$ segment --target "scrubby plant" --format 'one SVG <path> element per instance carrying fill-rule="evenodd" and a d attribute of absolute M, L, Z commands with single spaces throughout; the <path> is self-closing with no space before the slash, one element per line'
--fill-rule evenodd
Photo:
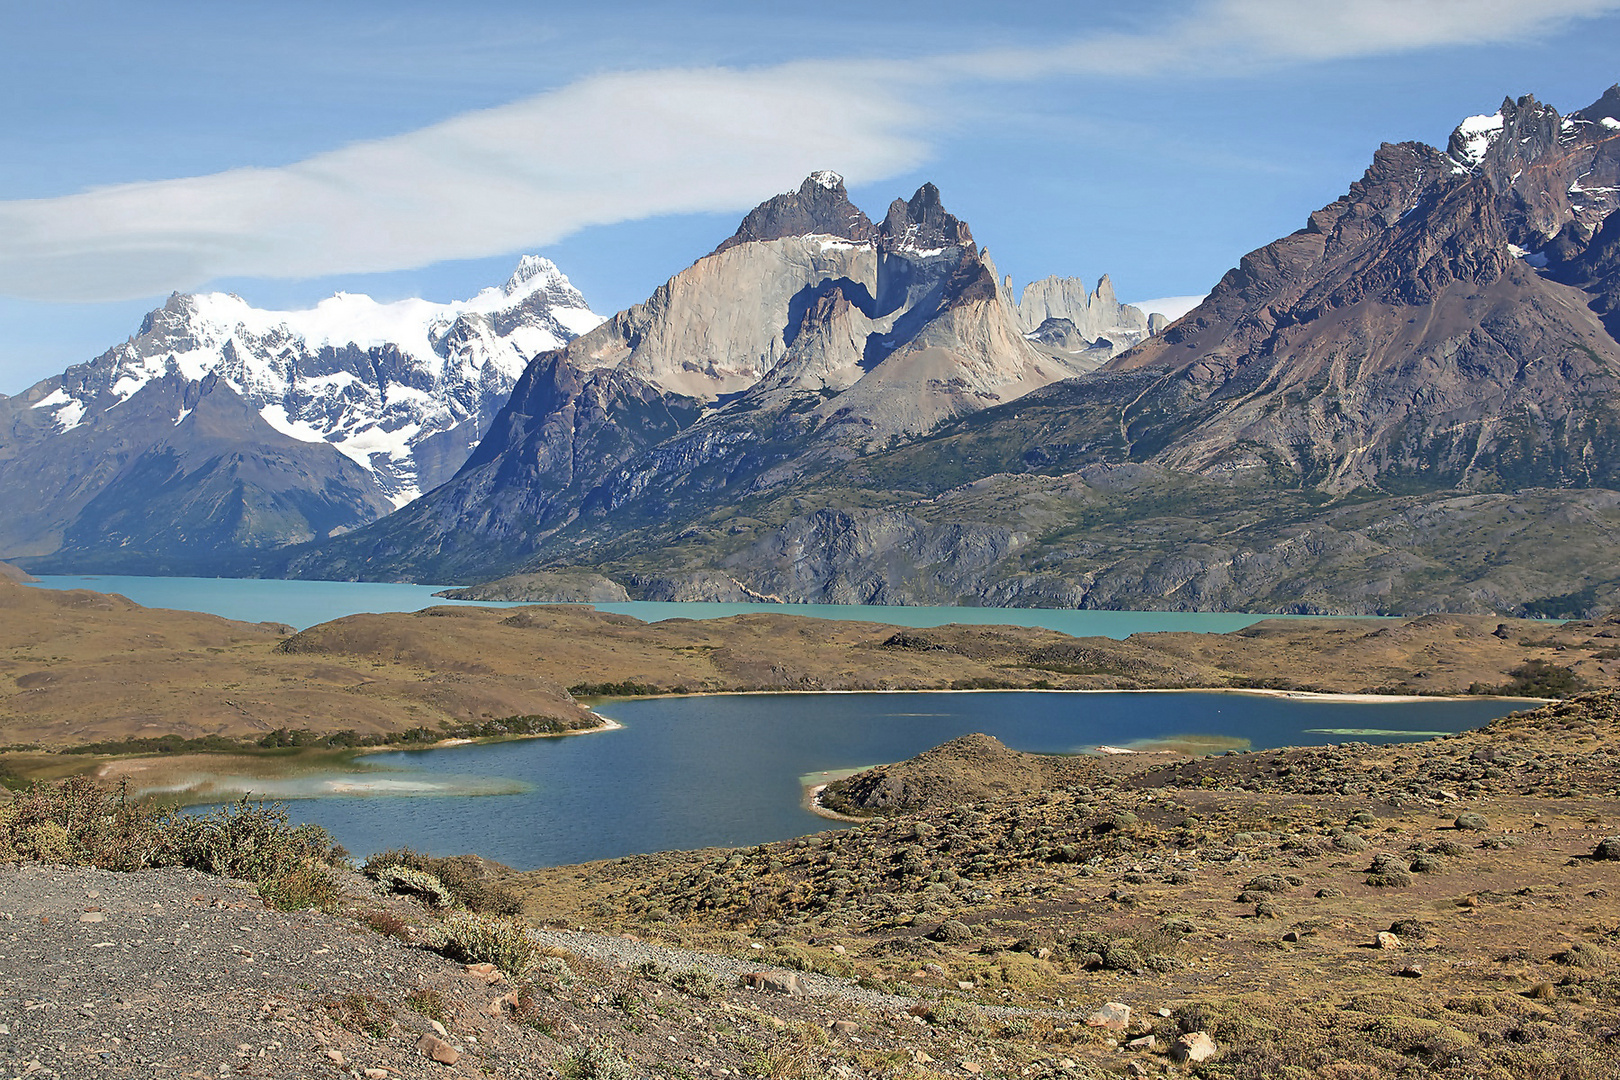
<path fill-rule="evenodd" d="M 395 848 L 370 856 L 362 867 L 362 872 L 374 879 L 390 867 L 401 867 L 432 876 L 447 890 L 453 901 L 473 911 L 494 915 L 510 916 L 519 914 L 523 908 L 520 898 L 510 890 L 488 879 L 483 863 L 474 856 L 435 857 L 407 848 Z"/>
<path fill-rule="evenodd" d="M 131 799 L 126 786 L 111 787 L 85 778 L 31 785 L 0 810 L 0 858 L 33 860 L 124 871 L 173 865 L 259 883 L 288 879 L 270 892 L 289 896 L 297 888 L 317 897 L 327 895 L 323 867 L 340 861 L 348 854 L 318 825 L 289 825 L 284 806 L 243 799 L 203 816 L 159 808 Z"/>
<path fill-rule="evenodd" d="M 417 897 L 430 906 L 443 908 L 453 906 L 455 899 L 449 889 L 433 874 L 405 866 L 393 865 L 384 867 L 375 875 L 379 890 L 385 893 L 401 893 Z"/>
<path fill-rule="evenodd" d="M 596 1043 L 587 1047 L 562 1063 L 559 1069 L 561 1075 L 572 1080 L 631 1080 L 634 1074 L 633 1068 L 617 1051 L 607 1044 Z"/>
<path fill-rule="evenodd" d="M 727 988 L 727 982 L 705 970 L 693 968 L 689 970 L 678 972 L 669 977 L 668 982 L 670 986 L 678 991 L 703 1000 L 710 1000 L 722 996 Z"/>
<path fill-rule="evenodd" d="M 424 943 L 452 959 L 467 963 L 492 963 L 512 976 L 520 975 L 538 959 L 538 948 L 528 932 L 528 927 L 519 920 L 464 911 L 454 911 L 442 922 L 428 929 L 424 936 Z"/>
<path fill-rule="evenodd" d="M 410 940 L 409 928 L 405 921 L 391 912 L 380 910 L 366 914 L 362 919 L 371 929 L 380 934 L 402 940 Z"/>
<path fill-rule="evenodd" d="M 326 868 L 316 865 L 305 865 L 260 882 L 258 886 L 259 895 L 268 904 L 280 911 L 298 911 L 312 908 L 327 911 L 336 908 L 342 893 Z"/>
<path fill-rule="evenodd" d="M 449 1010 L 443 996 L 438 990 L 431 988 L 422 988 L 411 991 L 404 999 L 407 1007 L 428 1019 L 446 1023 L 449 1019 Z"/>
<path fill-rule="evenodd" d="M 285 875 L 311 861 L 333 863 L 348 855 L 323 827 L 310 824 L 289 826 L 286 808 L 280 804 L 252 803 L 246 796 L 238 802 L 203 816 L 173 812 L 162 820 L 157 865 L 180 865 L 223 876 L 258 882 Z"/>

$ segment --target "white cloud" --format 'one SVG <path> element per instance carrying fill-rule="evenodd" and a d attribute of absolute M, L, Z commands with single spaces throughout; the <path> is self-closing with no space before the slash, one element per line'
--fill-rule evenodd
<path fill-rule="evenodd" d="M 733 209 L 759 201 L 760 193 L 788 189 L 816 168 L 837 167 L 856 182 L 912 168 L 924 158 L 924 144 L 908 133 L 919 120 L 903 95 L 869 67 L 803 63 L 755 71 L 671 70 L 599 76 L 525 101 L 466 115 L 404 135 L 354 145 L 281 168 L 236 170 L 194 178 L 120 185 L 59 198 L 0 202 L 0 293 L 39 299 L 122 299 L 187 288 L 221 276 L 301 277 L 389 270 L 546 245 L 584 226 L 679 212 Z"/>
<path fill-rule="evenodd" d="M 856 183 L 902 172 L 927 160 L 929 115 L 917 100 L 981 80 L 1033 80 L 1057 74 L 1229 73 L 1259 66 L 1371 55 L 1434 47 L 1523 40 L 1620 6 L 1618 0 L 1213 0 L 1153 33 L 1094 36 L 1034 49 L 989 51 L 906 62 L 809 62 L 752 70 L 664 70 L 603 75 L 502 107 L 468 114 L 400 136 L 353 145 L 280 168 L 235 170 L 194 178 L 127 184 L 56 198 L 0 202 L 0 295 L 56 300 L 114 300 L 190 288 L 219 277 L 295 278 L 394 270 L 543 246 L 586 226 L 683 212 L 738 210 L 820 168 L 836 167 Z"/>
<path fill-rule="evenodd" d="M 965 67 L 987 78 L 1026 79 L 1062 74 L 1150 75 L 1163 73 L 1222 74 L 1267 65 L 1354 58 L 1449 46 L 1471 46 L 1521 41 L 1556 31 L 1572 21 L 1620 9 L 1620 0 L 1340 0 L 1210 0 L 1153 33 L 1098 35 L 1050 47 L 989 51 L 964 55 L 957 60 Z"/>

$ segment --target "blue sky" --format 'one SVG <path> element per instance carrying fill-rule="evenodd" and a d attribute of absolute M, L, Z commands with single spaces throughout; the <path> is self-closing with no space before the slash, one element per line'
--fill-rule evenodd
<path fill-rule="evenodd" d="M 810 5 L 520 2 L 205 3 L 71 0 L 41 6 L 4 2 L 8 63 L 0 68 L 0 392 L 13 393 L 126 337 L 169 290 L 229 289 L 262 306 L 306 306 L 337 289 L 451 300 L 503 279 L 522 251 L 550 255 L 604 314 L 636 301 L 730 233 L 742 212 L 817 167 L 846 173 L 854 199 L 873 216 L 929 179 L 1014 280 L 1109 273 L 1125 299 L 1203 292 L 1245 252 L 1295 228 L 1359 176 L 1379 142 L 1417 139 L 1441 145 L 1457 120 L 1527 92 L 1570 112 L 1620 79 L 1620 0 L 1338 0 L 1211 0 L 1195 3 L 820 2 Z"/>

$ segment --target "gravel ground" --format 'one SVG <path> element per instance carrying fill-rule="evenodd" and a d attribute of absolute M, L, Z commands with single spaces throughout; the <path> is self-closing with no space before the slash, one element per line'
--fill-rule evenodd
<path fill-rule="evenodd" d="M 0 864 L 0 1078 L 227 1077 L 303 1078 L 556 1077 L 561 1064 L 583 1047 L 605 1043 L 652 1067 L 634 1076 L 751 1075 L 755 1055 L 795 1031 L 857 1021 L 861 1037 L 834 1035 L 851 1047 L 941 1054 L 940 1034 L 908 1013 L 918 1000 L 877 993 L 841 979 L 800 972 L 804 998 L 735 990 L 710 1003 L 638 981 L 635 966 L 650 959 L 676 971 L 701 968 L 731 986 L 743 972 L 785 972 L 739 958 L 669 947 L 628 937 L 556 929 L 532 932 L 543 947 L 568 953 L 575 979 L 543 1001 L 540 1014 L 523 1021 L 502 1003 L 512 986 L 360 926 L 353 916 L 269 911 L 248 885 L 190 871 L 158 870 L 129 874 L 94 869 Z M 358 874 L 344 877 L 351 913 L 386 907 L 419 924 L 422 909 L 382 900 Z M 427 1033 L 441 1036 L 459 1059 L 451 1065 L 429 1060 L 418 1044 Z M 824 1075 L 850 1078 L 869 1074 L 827 1061 Z M 431 993 L 439 1026 L 410 999 Z M 628 995 L 642 1003 L 629 1011 L 616 1003 Z"/>

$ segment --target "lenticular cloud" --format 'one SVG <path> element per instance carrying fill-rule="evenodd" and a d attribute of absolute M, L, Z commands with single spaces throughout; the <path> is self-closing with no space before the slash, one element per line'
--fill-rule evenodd
<path fill-rule="evenodd" d="M 448 259 L 481 257 L 551 243 L 585 226 L 680 212 L 732 210 L 756 202 L 761 191 L 784 190 L 808 172 L 833 163 L 854 179 L 876 179 L 917 165 L 926 149 L 914 136 L 916 118 L 893 86 L 852 65 L 806 64 L 743 72 L 724 70 L 653 71 L 597 77 L 511 105 L 464 115 L 408 134 L 349 146 L 280 168 L 234 170 L 202 177 L 118 185 L 65 197 L 0 203 L 0 293 L 39 299 L 104 300 L 143 297 L 227 276 L 295 278 L 400 269 Z"/>

